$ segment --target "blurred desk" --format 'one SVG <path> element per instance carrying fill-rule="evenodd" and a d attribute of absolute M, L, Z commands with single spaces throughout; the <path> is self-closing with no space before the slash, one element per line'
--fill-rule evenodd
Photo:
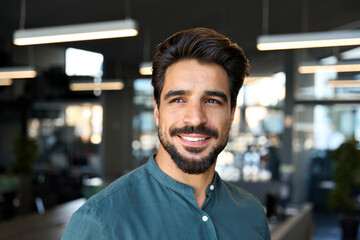
<path fill-rule="evenodd" d="M 0 222 L 0 240 L 31 240 L 38 239 L 47 240 L 60 239 L 72 214 L 87 200 L 83 199 L 78 199 L 57 206 L 48 210 L 42 215 L 35 213 L 27 215 L 17 217 L 8 221 Z"/>
<path fill-rule="evenodd" d="M 313 206 L 311 203 L 307 203 L 293 216 L 289 216 L 285 221 L 273 226 L 270 225 L 271 233 L 271 240 L 287 240 L 289 239 L 294 240 L 310 240 L 312 236 L 314 224 L 313 221 Z"/>

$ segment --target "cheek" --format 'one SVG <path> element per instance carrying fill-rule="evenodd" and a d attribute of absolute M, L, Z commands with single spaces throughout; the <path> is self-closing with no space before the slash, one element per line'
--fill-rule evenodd
<path fill-rule="evenodd" d="M 225 131 L 229 131 L 231 127 L 231 123 L 232 122 L 228 121 L 226 122 L 222 125 L 224 130 Z"/>
<path fill-rule="evenodd" d="M 226 129 L 231 127 L 232 123 L 232 121 L 231 116 L 229 112 L 223 112 L 221 113 L 212 113 L 208 115 L 208 124 L 210 125 L 217 126 L 217 127 Z"/>
<path fill-rule="evenodd" d="M 159 127 L 163 129 L 167 128 L 169 126 L 171 119 L 169 119 L 169 114 L 167 112 L 163 111 L 161 111 L 161 112 L 158 116 L 157 123 L 158 127 Z"/>
<path fill-rule="evenodd" d="M 165 108 L 161 111 L 160 118 L 162 123 L 166 122 L 168 125 L 172 125 L 178 123 L 182 120 L 184 116 L 184 112 L 180 109 L 169 108 Z"/>

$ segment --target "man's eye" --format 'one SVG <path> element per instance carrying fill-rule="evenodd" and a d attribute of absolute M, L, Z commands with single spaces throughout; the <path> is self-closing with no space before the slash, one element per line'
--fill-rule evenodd
<path fill-rule="evenodd" d="M 175 99 L 171 100 L 171 103 L 181 103 L 185 102 L 181 99 Z"/>
<path fill-rule="evenodd" d="M 217 104 L 221 104 L 220 103 L 218 100 L 212 99 L 210 99 L 206 101 L 209 103 Z"/>

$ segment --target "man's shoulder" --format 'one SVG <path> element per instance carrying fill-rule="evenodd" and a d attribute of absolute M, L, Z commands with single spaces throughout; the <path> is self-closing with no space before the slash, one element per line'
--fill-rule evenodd
<path fill-rule="evenodd" d="M 238 211 L 244 216 L 244 215 L 248 214 L 253 216 L 253 219 L 263 219 L 265 215 L 264 214 L 264 206 L 256 196 L 249 192 L 231 183 L 227 182 L 223 182 L 223 194 L 226 195 L 224 201 L 226 201 L 228 206 L 233 206 L 232 210 L 233 212 Z"/>
<path fill-rule="evenodd" d="M 262 204 L 261 203 L 257 197 L 251 193 L 233 184 L 228 182 L 222 181 L 222 183 L 226 189 L 229 194 L 231 194 L 232 198 L 247 204 L 254 206 L 261 206 L 262 208 Z"/>
<path fill-rule="evenodd" d="M 84 207 L 90 207 L 101 208 L 104 206 L 110 206 L 114 204 L 118 204 L 117 205 L 123 201 L 127 200 L 129 193 L 136 192 L 138 191 L 139 187 L 141 187 L 141 182 L 150 175 L 146 169 L 146 165 L 142 165 L 134 170 L 122 176 L 114 181 L 108 186 L 90 198 L 88 200 L 84 205 Z"/>
<path fill-rule="evenodd" d="M 113 182 L 107 187 L 90 198 L 73 214 L 64 235 L 64 239 L 101 239 L 107 236 L 106 239 L 110 239 L 111 232 L 115 225 L 119 226 L 119 216 L 126 217 L 126 214 L 130 214 L 131 210 L 143 191 L 143 183 L 149 179 L 149 174 L 145 164 L 119 178 Z"/>

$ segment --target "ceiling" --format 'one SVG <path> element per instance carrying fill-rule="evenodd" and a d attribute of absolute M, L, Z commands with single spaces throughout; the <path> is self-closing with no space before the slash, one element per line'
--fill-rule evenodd
<path fill-rule="evenodd" d="M 130 16 L 139 23 L 139 35 L 132 38 L 101 40 L 60 44 L 51 44 L 52 47 L 61 48 L 72 47 L 104 53 L 105 58 L 116 62 L 136 65 L 145 60 L 150 60 L 154 54 L 155 46 L 171 34 L 179 30 L 194 27 L 207 27 L 212 28 L 227 36 L 241 46 L 250 60 L 255 62 L 259 59 L 265 59 L 257 66 L 251 66 L 256 71 L 266 67 L 271 68 L 272 60 L 281 52 L 259 52 L 256 48 L 256 39 L 258 35 L 267 34 L 295 33 L 332 30 L 342 28 L 359 28 L 359 24 L 351 24 L 360 21 L 360 0 L 302 0 L 298 1 L 280 0 L 224 0 L 220 1 L 212 0 L 184 0 L 180 1 L 162 0 L 63 0 L 59 1 L 39 0 L 27 0 L 26 7 L 25 28 L 36 28 L 41 27 L 113 20 L 120 20 Z M 27 47 L 19 47 L 12 45 L 12 34 L 14 30 L 19 28 L 21 0 L 0 0 L 0 51 L 2 58 L 0 62 L 2 66 L 17 64 L 13 59 L 13 51 L 26 51 Z M 150 45 L 150 56 L 144 56 L 144 45 Z M 144 42 L 144 36 L 149 33 L 151 41 Z M 268 21 L 263 22 L 264 11 L 268 13 Z M 269 8 L 264 7 L 265 1 L 269 1 Z M 320 53 L 326 55 L 331 50 L 325 50 Z M 41 48 L 46 46 L 35 46 Z"/>

